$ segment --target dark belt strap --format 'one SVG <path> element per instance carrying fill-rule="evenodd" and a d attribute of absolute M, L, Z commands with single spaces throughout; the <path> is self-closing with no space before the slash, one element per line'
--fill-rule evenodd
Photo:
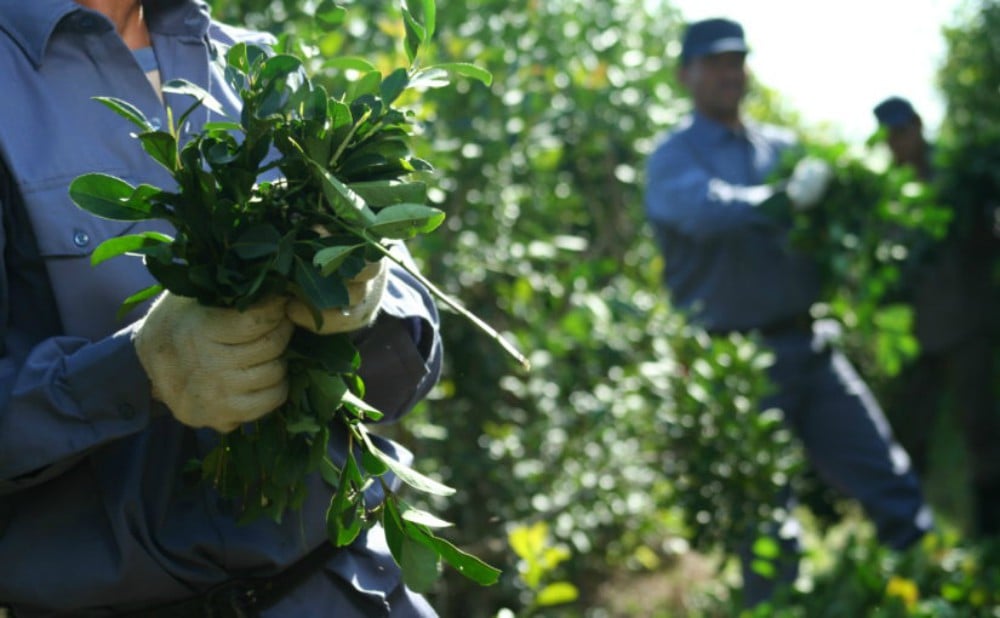
<path fill-rule="evenodd" d="M 324 565 L 339 548 L 327 541 L 307 556 L 284 571 L 270 578 L 242 578 L 229 581 L 212 588 L 196 597 L 158 606 L 144 608 L 119 614 L 126 618 L 252 618 L 279 601 Z"/>
<path fill-rule="evenodd" d="M 747 333 L 755 331 L 764 336 L 772 336 L 793 333 L 797 333 L 812 334 L 813 318 L 806 313 L 804 314 L 799 314 L 757 327 L 741 329 L 710 328 L 706 331 L 712 335 L 717 335 L 724 336 L 734 332 L 738 332 Z"/>
<path fill-rule="evenodd" d="M 761 334 L 765 336 L 777 335 L 795 332 L 802 333 L 811 333 L 813 321 L 811 317 L 807 314 L 800 314 L 774 322 L 758 329 Z"/>

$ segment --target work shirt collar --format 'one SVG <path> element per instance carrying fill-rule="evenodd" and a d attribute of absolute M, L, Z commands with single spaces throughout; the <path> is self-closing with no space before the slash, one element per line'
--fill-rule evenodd
<path fill-rule="evenodd" d="M 8 33 L 17 43 L 37 68 L 43 63 L 48 43 L 53 33 L 60 25 L 80 31 L 104 32 L 113 29 L 113 24 L 101 13 L 85 8 L 73 0 L 0 0 L 0 28 Z M 205 37 L 210 24 L 209 9 L 206 3 L 200 0 L 145 0 L 143 4 L 148 27 L 151 33 L 200 38 Z"/>
<path fill-rule="evenodd" d="M 745 118 L 742 122 L 742 129 L 733 129 L 707 117 L 699 112 L 695 111 L 692 114 L 692 122 L 689 130 L 692 136 L 698 143 L 707 144 L 713 144 L 720 143 L 735 137 L 751 139 L 755 129 Z"/>

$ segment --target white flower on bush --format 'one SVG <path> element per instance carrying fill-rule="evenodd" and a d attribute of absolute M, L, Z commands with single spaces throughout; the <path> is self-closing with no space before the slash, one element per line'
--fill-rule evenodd
<path fill-rule="evenodd" d="M 826 190 L 829 183 L 833 176 L 833 171 L 829 164 L 820 158 L 806 157 L 799 161 L 796 165 L 786 187 L 787 195 L 795 208 L 801 210 L 809 209 L 817 204 Z"/>

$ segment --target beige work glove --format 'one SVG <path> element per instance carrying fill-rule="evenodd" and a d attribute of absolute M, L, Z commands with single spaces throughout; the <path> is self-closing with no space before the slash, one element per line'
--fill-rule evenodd
<path fill-rule="evenodd" d="M 829 164 L 821 159 L 810 157 L 805 157 L 797 163 L 786 186 L 786 193 L 793 206 L 798 210 L 808 210 L 815 206 L 821 199 L 833 177 L 833 171 Z"/>
<path fill-rule="evenodd" d="M 138 357 L 152 384 L 153 397 L 164 403 L 181 423 L 194 427 L 208 427 L 227 433 L 243 423 L 255 420 L 279 407 L 287 399 L 288 389 L 284 352 L 295 328 L 285 315 L 286 298 L 273 298 L 243 311 L 203 306 L 193 299 L 167 293 L 161 295 L 151 308 L 135 333 L 133 341 Z"/>
<path fill-rule="evenodd" d="M 289 319 L 297 325 L 316 333 L 327 334 L 350 332 L 366 327 L 374 322 L 388 283 L 388 272 L 387 259 L 383 258 L 375 262 L 368 263 L 355 277 L 346 282 L 349 296 L 349 306 L 333 308 L 322 311 L 322 323 L 318 327 L 312 314 L 305 303 L 297 299 L 290 300 L 286 308 Z"/>

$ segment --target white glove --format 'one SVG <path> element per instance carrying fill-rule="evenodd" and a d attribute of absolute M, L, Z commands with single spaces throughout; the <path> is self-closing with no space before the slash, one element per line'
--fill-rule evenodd
<path fill-rule="evenodd" d="M 243 423 L 255 420 L 279 407 L 287 399 L 288 389 L 284 352 L 295 328 L 285 315 L 286 298 L 274 298 L 243 311 L 202 306 L 194 299 L 174 295 L 166 292 L 156 301 L 135 333 L 133 342 L 140 361 L 151 381 L 153 397 L 163 402 L 181 423 L 194 427 L 209 427 L 222 432 L 231 431 Z"/>
<path fill-rule="evenodd" d="M 319 334 L 327 334 L 349 332 L 363 328 L 373 323 L 375 319 L 388 283 L 388 273 L 387 260 L 383 258 L 368 264 L 353 278 L 346 283 L 349 295 L 349 306 L 341 308 L 331 308 L 321 312 L 322 322 L 318 327 L 306 304 L 296 298 L 289 301 L 286 309 L 288 318 L 298 326 Z"/>
<path fill-rule="evenodd" d="M 811 157 L 806 157 L 799 161 L 796 165 L 786 187 L 786 192 L 790 201 L 797 210 L 806 210 L 811 208 L 819 202 L 833 177 L 833 169 L 823 160 Z"/>

